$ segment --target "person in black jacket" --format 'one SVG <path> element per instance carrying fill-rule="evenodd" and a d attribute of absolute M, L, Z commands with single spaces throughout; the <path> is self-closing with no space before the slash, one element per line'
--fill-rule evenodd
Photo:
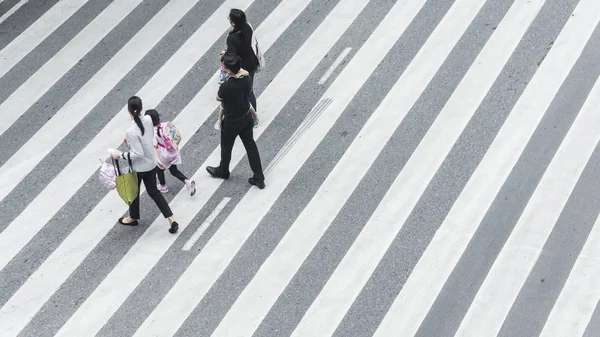
<path fill-rule="evenodd" d="M 253 80 L 259 63 L 252 47 L 253 31 L 251 27 L 247 22 L 245 13 L 239 9 L 230 9 L 229 18 L 230 23 L 233 28 L 227 37 L 227 50 L 222 51 L 221 55 L 228 53 L 239 56 L 241 59 L 241 68 L 242 68 L 249 72 L 250 76 Z M 250 102 L 254 108 L 254 110 L 258 113 L 256 102 L 256 98 L 253 90 L 251 90 L 249 97 Z"/>
<path fill-rule="evenodd" d="M 223 118 L 221 124 L 221 160 L 218 167 L 207 166 L 206 169 L 209 174 L 216 178 L 228 179 L 230 174 L 229 167 L 231 159 L 231 154 L 235 140 L 239 135 L 246 150 L 250 166 L 253 172 L 253 176 L 247 181 L 261 189 L 265 187 L 265 179 L 262 167 L 258 148 L 253 137 L 253 129 L 254 123 L 251 112 L 251 107 L 248 99 L 252 86 L 252 78 L 249 76 L 236 76 L 240 71 L 242 62 L 240 57 L 229 53 L 224 55 L 223 60 L 223 64 L 229 76 L 228 80 L 221 84 L 218 92 L 217 100 L 223 102 Z"/>

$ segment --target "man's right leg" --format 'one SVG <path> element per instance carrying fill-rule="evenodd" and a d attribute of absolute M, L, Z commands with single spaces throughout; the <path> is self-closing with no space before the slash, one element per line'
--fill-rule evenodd
<path fill-rule="evenodd" d="M 236 130 L 230 127 L 226 126 L 227 122 L 225 121 L 221 127 L 221 160 L 219 166 L 215 167 L 207 166 L 206 171 L 214 177 L 228 179 L 230 174 L 229 170 L 229 166 L 231 159 L 231 154 L 237 134 Z"/>
<path fill-rule="evenodd" d="M 250 184 L 255 185 L 261 189 L 265 187 L 264 181 L 265 179 L 262 167 L 260 156 L 257 145 L 253 137 L 253 123 L 251 120 L 244 129 L 240 133 L 240 137 L 246 150 L 250 166 L 253 172 L 253 177 L 248 180 Z"/>

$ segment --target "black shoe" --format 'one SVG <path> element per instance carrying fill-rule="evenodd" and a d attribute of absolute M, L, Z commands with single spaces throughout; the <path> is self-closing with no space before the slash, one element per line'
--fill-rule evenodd
<path fill-rule="evenodd" d="M 206 169 L 208 173 L 212 176 L 216 178 L 228 179 L 229 177 L 229 173 L 225 174 L 224 174 L 220 172 L 218 167 L 215 167 L 207 166 Z"/>
<path fill-rule="evenodd" d="M 125 217 L 120 217 L 122 218 L 119 218 L 118 222 L 123 225 L 132 226 L 136 226 L 138 225 L 138 221 L 136 220 L 131 221 L 133 222 L 129 222 L 127 223 L 123 221 Z"/>
<path fill-rule="evenodd" d="M 264 181 L 255 179 L 256 178 L 249 178 L 248 181 L 251 185 L 255 185 L 256 186 L 260 189 L 264 189 L 265 188 L 265 184 Z"/>
<path fill-rule="evenodd" d="M 175 221 L 174 220 L 171 224 L 171 225 L 168 231 L 169 231 L 169 233 L 173 234 L 177 233 L 179 227 L 177 222 Z"/>

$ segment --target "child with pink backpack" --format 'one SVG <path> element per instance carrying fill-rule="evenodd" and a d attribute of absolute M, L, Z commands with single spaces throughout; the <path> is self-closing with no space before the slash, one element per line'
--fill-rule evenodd
<path fill-rule="evenodd" d="M 159 114 L 155 109 L 147 110 L 145 114 L 151 117 L 154 127 L 154 144 L 158 165 L 157 175 L 158 181 L 157 188 L 162 193 L 168 193 L 168 188 L 165 179 L 164 170 L 168 169 L 173 176 L 185 183 L 186 188 L 192 197 L 196 193 L 195 181 L 190 181 L 183 173 L 178 170 L 177 165 L 182 164 L 179 148 L 179 144 L 181 137 L 178 131 L 172 122 L 161 123 Z"/>

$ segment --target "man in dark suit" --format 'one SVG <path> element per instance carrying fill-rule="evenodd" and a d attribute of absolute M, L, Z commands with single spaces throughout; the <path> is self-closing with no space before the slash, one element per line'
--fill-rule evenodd
<path fill-rule="evenodd" d="M 221 84 L 218 92 L 217 100 L 223 102 L 223 119 L 221 122 L 221 158 L 220 165 L 216 167 L 207 166 L 206 171 L 214 177 L 219 178 L 228 179 L 230 174 L 229 167 L 231 159 L 231 154 L 236 137 L 239 136 L 246 150 L 250 166 L 253 172 L 253 176 L 247 181 L 261 189 L 265 188 L 264 177 L 259 152 L 253 136 L 254 121 L 250 109 L 249 97 L 252 86 L 252 76 L 234 76 L 241 70 L 241 57 L 229 53 L 224 55 L 223 61 L 224 67 L 228 73 L 229 79 Z"/>

